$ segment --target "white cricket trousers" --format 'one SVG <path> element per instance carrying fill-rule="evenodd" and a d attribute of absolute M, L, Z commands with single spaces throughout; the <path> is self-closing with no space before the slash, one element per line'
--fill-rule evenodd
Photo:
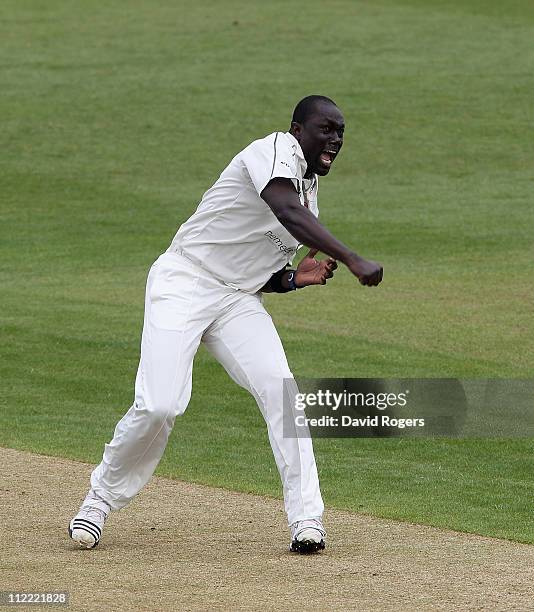
<path fill-rule="evenodd" d="M 201 341 L 224 367 L 232 379 L 254 396 L 267 425 L 269 439 L 282 482 L 286 512 L 289 524 L 302 519 L 322 517 L 323 507 L 311 438 L 283 437 L 283 407 L 284 393 L 294 395 L 296 388 L 280 339 L 271 318 L 262 305 L 260 294 L 249 294 L 228 287 L 181 254 L 166 251 L 153 265 L 148 275 L 140 362 L 136 379 L 134 404 L 116 426 L 112 441 L 105 446 L 102 462 L 94 470 L 91 476 L 91 488 L 115 510 L 124 507 L 150 479 L 163 454 L 176 417 L 184 413 L 191 397 L 193 359 Z"/>

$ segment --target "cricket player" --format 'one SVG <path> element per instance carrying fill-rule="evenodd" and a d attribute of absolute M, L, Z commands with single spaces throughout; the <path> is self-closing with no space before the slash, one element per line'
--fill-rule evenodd
<path fill-rule="evenodd" d="M 140 362 L 136 378 L 134 403 L 117 425 L 111 442 L 105 445 L 102 461 L 92 472 L 89 492 L 69 527 L 70 537 L 82 547 L 91 548 L 98 545 L 108 513 L 126 506 L 150 479 L 163 454 L 176 417 L 183 414 L 190 400 L 193 359 L 201 341 L 224 367 L 232 379 L 253 395 L 266 422 L 268 436 L 282 483 L 286 511 L 291 532 L 290 550 L 300 553 L 316 552 L 325 548 L 326 533 L 322 523 L 323 505 L 311 439 L 283 436 L 283 400 L 295 396 L 297 389 L 280 338 L 262 302 L 262 292 L 287 293 L 312 285 L 324 285 L 332 276 L 340 260 L 364 286 L 376 286 L 382 281 L 382 266 L 360 256 L 336 239 L 318 220 L 318 176 L 327 176 L 341 149 L 345 126 L 342 112 L 330 98 L 314 95 L 300 100 L 294 111 L 289 132 L 276 132 L 252 143 L 235 156 L 211 188 L 204 195 L 195 213 L 180 227 L 167 251 L 151 267 L 147 282 Z M 311 248 L 296 269 L 288 269 L 300 244 Z M 329 257 L 320 261 L 314 256 L 320 251 Z"/>

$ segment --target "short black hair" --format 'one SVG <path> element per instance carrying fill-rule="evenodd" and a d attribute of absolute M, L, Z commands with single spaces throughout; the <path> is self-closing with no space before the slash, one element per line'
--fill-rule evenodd
<path fill-rule="evenodd" d="M 314 111 L 319 102 L 329 103 L 337 107 L 337 104 L 331 99 L 325 96 L 319 95 L 309 95 L 298 102 L 293 113 L 292 122 L 303 124 Z"/>

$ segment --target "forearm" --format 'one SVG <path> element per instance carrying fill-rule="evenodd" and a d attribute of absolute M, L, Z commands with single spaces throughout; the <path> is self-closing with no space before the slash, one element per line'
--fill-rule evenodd
<path fill-rule="evenodd" d="M 288 206 L 281 211 L 276 215 L 280 223 L 302 244 L 326 254 L 339 261 L 345 263 L 352 258 L 359 257 L 356 253 L 334 237 L 316 218 L 309 210 L 299 205 L 294 206 Z"/>

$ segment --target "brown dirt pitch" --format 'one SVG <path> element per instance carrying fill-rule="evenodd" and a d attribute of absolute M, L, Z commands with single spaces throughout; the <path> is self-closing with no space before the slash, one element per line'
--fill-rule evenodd
<path fill-rule="evenodd" d="M 67 536 L 67 524 L 85 492 L 91 469 L 90 465 L 0 448 L 2 467 L 1 497 L 3 525 L 0 590 L 40 592 L 47 591 L 70 591 L 69 609 L 76 610 L 496 610 L 534 610 L 534 547 L 515 543 L 368 517 L 330 509 L 325 518 L 330 537 L 326 552 L 313 556 L 299 556 L 288 552 L 288 534 L 281 501 L 155 477 L 130 507 L 109 517 L 101 544 L 94 550 L 77 549 Z"/>

